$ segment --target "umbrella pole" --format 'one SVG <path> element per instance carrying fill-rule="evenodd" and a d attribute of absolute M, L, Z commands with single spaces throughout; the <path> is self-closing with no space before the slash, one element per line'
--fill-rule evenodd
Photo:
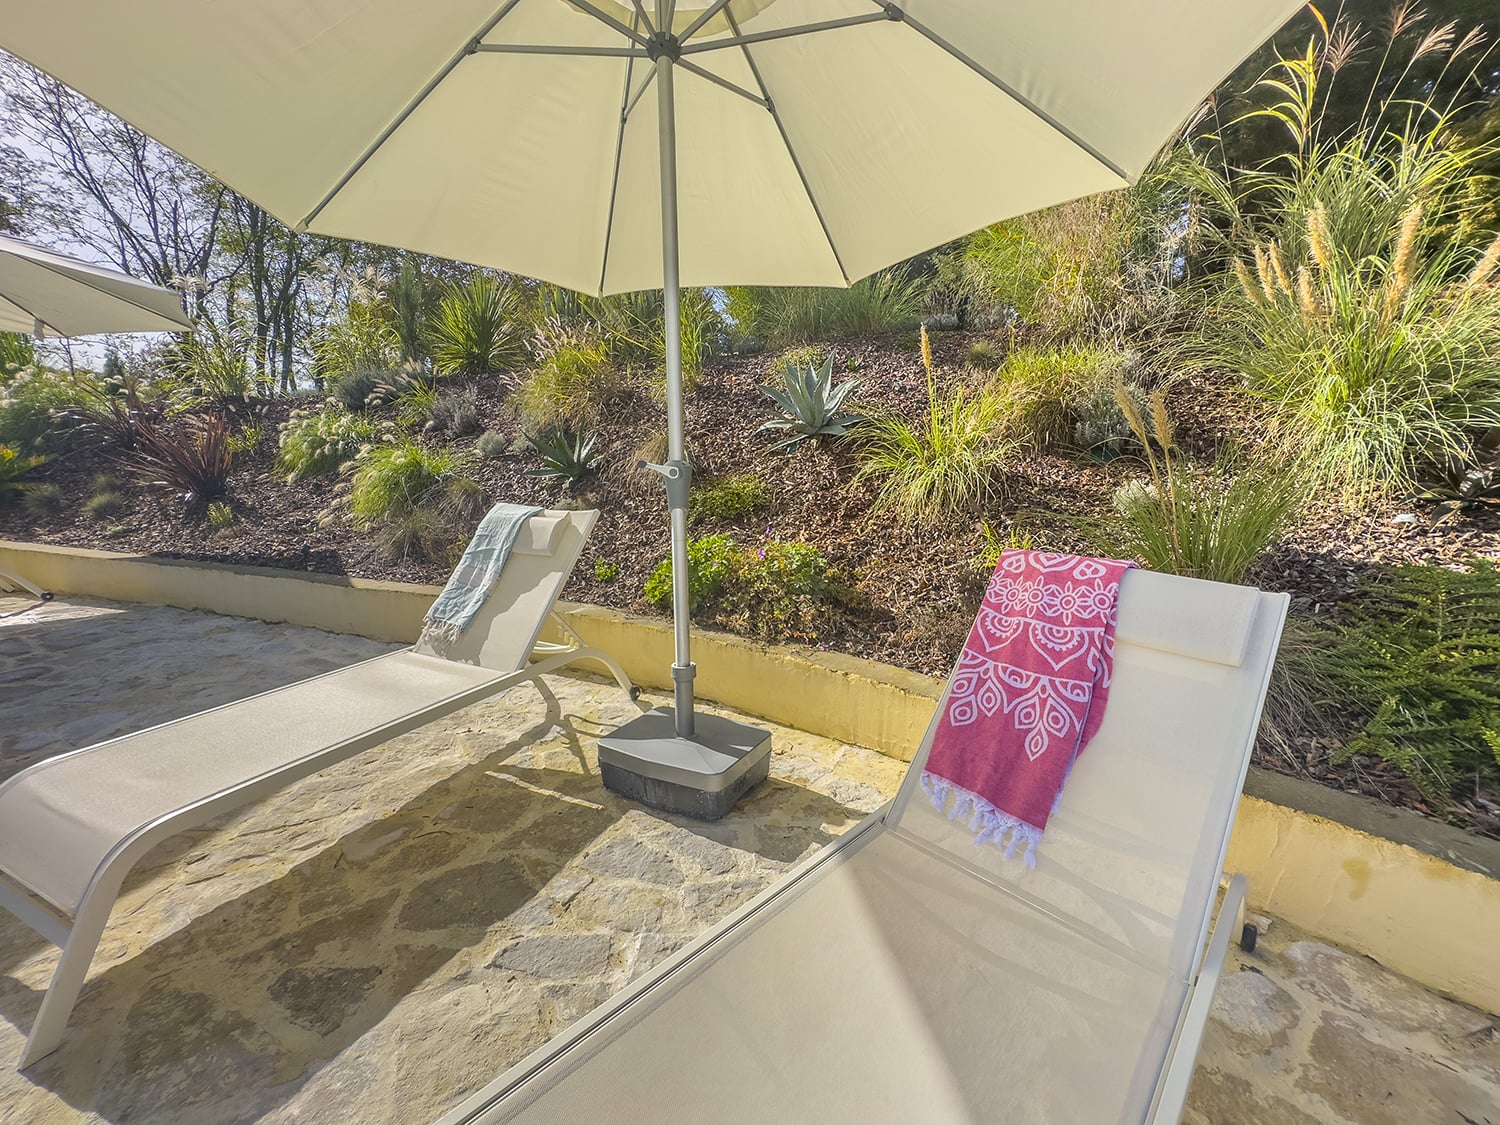
<path fill-rule="evenodd" d="M 689 580 L 687 552 L 687 511 L 691 471 L 685 455 L 680 326 L 680 292 L 674 89 L 674 63 L 681 45 L 673 35 L 657 32 L 651 43 L 658 102 L 668 453 L 666 464 L 649 466 L 664 477 L 671 520 L 675 660 L 673 665 L 674 707 L 651 709 L 597 740 L 601 781 L 608 789 L 657 808 L 711 821 L 726 815 L 744 794 L 768 777 L 772 749 L 770 732 L 711 712 L 695 716 L 693 704 L 695 667 L 690 657 Z M 658 25 L 671 27 L 670 0 L 658 0 Z"/>
<path fill-rule="evenodd" d="M 675 113 L 673 78 L 674 59 L 663 53 L 655 59 L 658 108 L 666 381 L 665 393 L 668 428 L 668 455 L 664 473 L 670 513 L 675 654 L 673 667 L 675 728 L 677 736 L 690 739 L 694 734 L 693 682 L 695 675 L 690 646 L 689 571 L 687 551 L 687 507 L 692 472 L 685 455 L 682 373 Z"/>

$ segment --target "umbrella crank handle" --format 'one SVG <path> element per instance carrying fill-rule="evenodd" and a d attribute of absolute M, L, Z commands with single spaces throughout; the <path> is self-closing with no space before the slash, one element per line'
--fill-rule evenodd
<path fill-rule="evenodd" d="M 679 460 L 658 464 L 642 460 L 637 462 L 637 468 L 648 469 L 661 475 L 667 494 L 669 509 L 687 509 L 691 484 L 692 469 L 688 462 Z"/>

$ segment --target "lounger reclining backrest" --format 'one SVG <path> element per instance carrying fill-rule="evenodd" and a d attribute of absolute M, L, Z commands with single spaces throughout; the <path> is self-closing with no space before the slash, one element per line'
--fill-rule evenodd
<path fill-rule="evenodd" d="M 1034 870 L 990 845 L 976 847 L 967 828 L 940 815 L 919 788 L 919 776 L 933 734 L 930 729 L 893 809 L 892 826 L 939 850 L 991 883 L 1090 933 L 1186 980 L 1208 923 L 1208 910 L 1185 909 L 1186 903 L 1209 903 L 1223 863 L 1227 828 L 1246 769 L 1246 742 L 1256 729 L 1261 691 L 1236 690 L 1247 676 L 1262 681 L 1279 633 L 1280 611 L 1257 613 L 1261 603 L 1285 596 L 1132 570 L 1124 579 L 1116 641 L 1114 683 L 1101 729 L 1076 764 L 1046 828 Z"/>
<path fill-rule="evenodd" d="M 567 512 L 546 510 L 531 517 L 523 526 L 498 581 L 458 642 L 448 647 L 442 655 L 449 659 L 507 672 L 524 666 L 533 650 L 550 608 L 566 583 L 598 517 L 597 510 Z M 415 650 L 426 655 L 439 655 L 420 643 Z"/>

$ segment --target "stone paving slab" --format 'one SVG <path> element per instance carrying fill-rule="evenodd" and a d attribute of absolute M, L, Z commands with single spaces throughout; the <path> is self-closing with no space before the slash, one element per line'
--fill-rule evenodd
<path fill-rule="evenodd" d="M 165 843 L 134 872 L 114 913 L 62 1048 L 23 1076 L 12 1069 L 57 957 L 52 947 L 8 915 L 0 914 L 0 1123 L 423 1122 L 440 1113 L 757 893 L 790 865 L 854 825 L 893 793 L 906 767 L 880 754 L 776 727 L 772 780 L 713 826 L 646 811 L 599 786 L 593 739 L 636 711 L 612 684 L 548 676 L 541 691 L 525 685 L 303 780 L 262 803 Z M 1193 1125 L 1245 1122 L 1500 1122 L 1500 1052 L 1493 1020 L 1277 923 L 1256 955 L 1240 958 L 1221 991 L 1188 1114 Z M 393 647 L 313 630 L 170 609 L 78 600 L 41 607 L 0 595 L 0 779 L 44 757 L 376 655 Z"/>

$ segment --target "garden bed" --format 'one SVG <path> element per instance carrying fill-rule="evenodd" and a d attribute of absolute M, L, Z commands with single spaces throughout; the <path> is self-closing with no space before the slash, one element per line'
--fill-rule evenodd
<path fill-rule="evenodd" d="M 767 540 L 804 540 L 820 549 L 851 594 L 809 643 L 933 674 L 945 674 L 967 631 L 986 578 L 980 518 L 1001 531 L 1018 526 L 1045 547 L 1086 549 L 1068 518 L 1110 511 L 1114 489 L 1142 471 L 1133 457 L 1104 461 L 1052 452 L 1016 456 L 1003 476 L 1003 493 L 979 512 L 925 530 L 873 510 L 875 485 L 856 481 L 856 454 L 836 444 L 806 442 L 788 454 L 770 451 L 771 440 L 756 430 L 769 408 L 757 385 L 766 381 L 773 358 L 763 355 L 714 357 L 687 403 L 689 443 L 702 483 L 746 473 L 765 483 L 769 502 L 731 520 L 694 519 L 693 536 L 722 531 L 747 548 Z M 85 510 L 101 473 L 121 475 L 106 451 L 87 445 L 53 459 L 32 476 L 61 493 L 51 513 L 19 505 L 0 510 L 0 537 L 375 578 L 437 583 L 446 577 L 446 564 L 384 553 L 343 516 L 323 517 L 338 500 L 338 476 L 287 483 L 273 473 L 277 428 L 294 408 L 318 402 L 277 399 L 241 407 L 241 423 L 259 419 L 260 441 L 239 457 L 228 488 L 232 523 L 215 527 L 205 512 L 156 489 L 122 485 L 120 507 L 101 517 Z M 644 383 L 618 401 L 599 437 L 606 462 L 572 491 L 531 475 L 538 458 L 523 445 L 505 381 L 491 377 L 465 381 L 477 388 L 484 426 L 514 443 L 514 452 L 465 464 L 489 498 L 548 505 L 561 502 L 599 508 L 602 518 L 564 597 L 639 612 L 651 612 L 642 587 L 668 551 L 664 498 L 654 476 L 635 468 L 638 451 L 663 430 L 663 406 Z M 1324 614 L 1386 566 L 1408 563 L 1453 563 L 1473 554 L 1500 559 L 1500 515 L 1492 509 L 1435 523 L 1436 508 L 1410 503 L 1379 505 L 1353 518 L 1331 507 L 1309 511 L 1286 539 L 1255 566 L 1249 581 L 1293 594 L 1295 615 Z M 914 334 L 852 338 L 833 345 L 837 368 L 863 380 L 858 403 L 918 415 L 926 408 L 926 378 Z M 1170 398 L 1180 445 L 1204 458 L 1226 443 L 1253 444 L 1264 430 L 1244 397 L 1196 376 L 1173 383 Z M 1333 767 L 1327 741 L 1309 737 L 1293 746 L 1258 753 L 1265 766 L 1428 811 L 1414 788 L 1395 768 L 1372 758 Z M 932 337 L 940 383 L 974 379 L 962 361 L 980 334 L 948 331 Z M 1445 812 L 1478 831 L 1500 836 L 1500 809 L 1481 798 Z M 471 435 L 442 441 L 466 452 L 475 446 Z"/>

